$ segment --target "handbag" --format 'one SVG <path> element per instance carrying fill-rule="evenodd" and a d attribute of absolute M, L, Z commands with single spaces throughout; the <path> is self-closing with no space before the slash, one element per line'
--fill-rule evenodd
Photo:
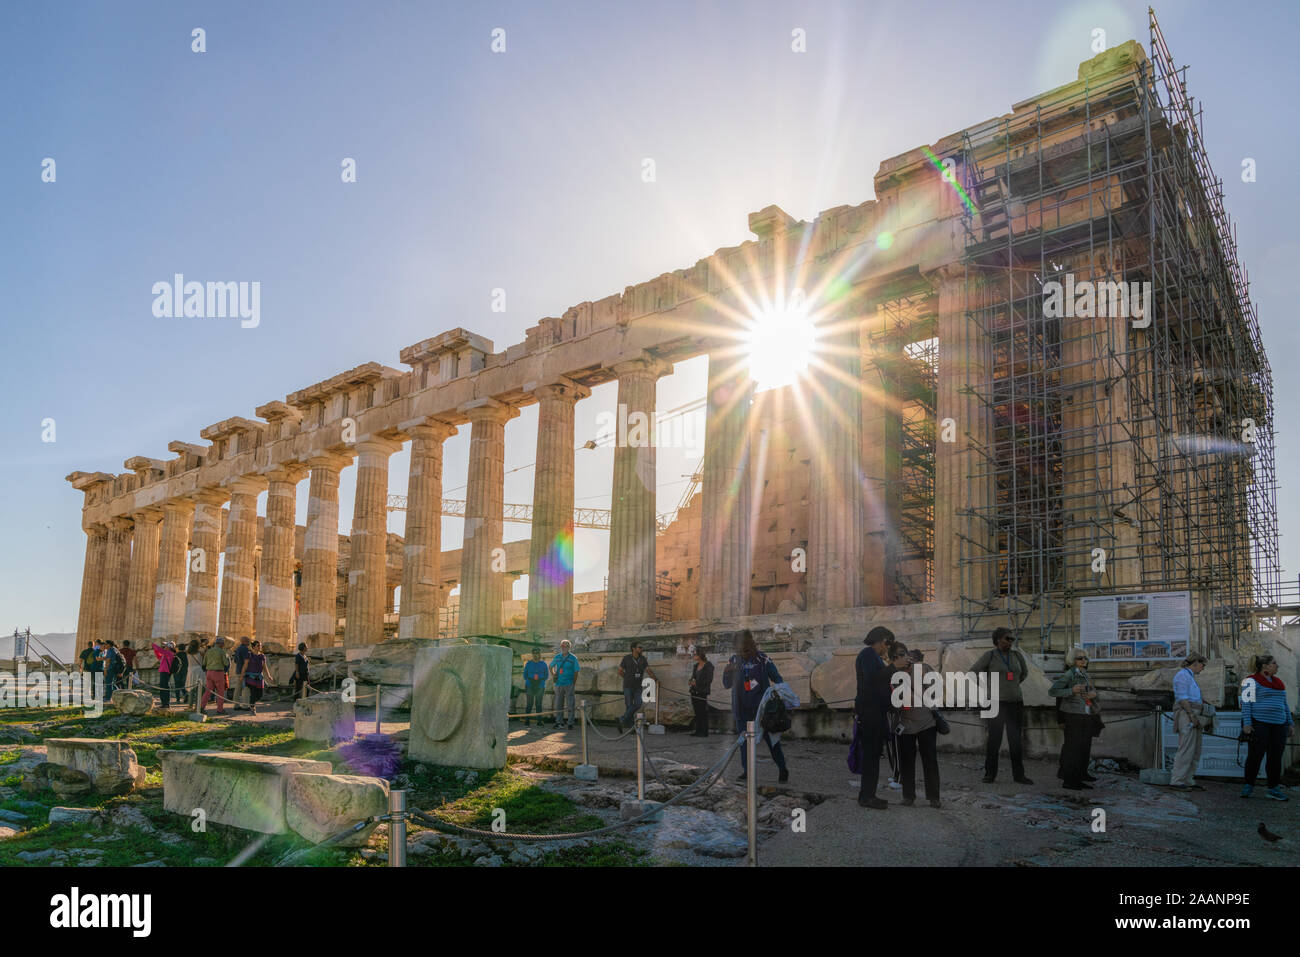
<path fill-rule="evenodd" d="M 861 774 L 861 765 L 859 751 L 859 722 L 856 715 L 854 717 L 854 731 L 847 762 L 850 773 L 855 774 Z"/>

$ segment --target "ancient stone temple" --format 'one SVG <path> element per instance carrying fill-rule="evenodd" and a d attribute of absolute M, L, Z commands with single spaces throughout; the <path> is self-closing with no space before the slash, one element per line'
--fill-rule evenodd
<path fill-rule="evenodd" d="M 455 584 L 458 635 L 569 638 L 588 652 L 620 650 L 634 634 L 664 653 L 691 642 L 722 648 L 747 627 L 769 648 L 807 657 L 807 673 L 850 655 L 876 622 L 929 653 L 1003 623 L 1017 625 L 1027 650 L 1047 657 L 1079 638 L 1078 598 L 1155 589 L 1191 591 L 1196 648 L 1230 648 L 1278 577 L 1270 372 L 1231 232 L 1183 84 L 1156 32 L 1150 55 L 1133 40 L 1079 65 L 1078 80 L 879 164 L 873 201 L 830 209 L 805 223 L 772 206 L 748 216 L 754 240 L 539 322 L 504 350 L 475 332 L 454 328 L 400 350 L 401 369 L 371 361 L 201 430 L 202 444 L 171 442 L 171 459 L 127 458 L 123 474 L 75 472 L 87 542 L 77 635 L 156 639 L 188 634 L 252 634 L 279 644 L 370 646 L 388 637 L 435 638 Z M 655 384 L 681 360 L 707 356 L 706 430 L 697 493 L 661 528 L 654 444 L 620 443 L 614 455 L 608 584 L 598 599 L 573 593 L 574 411 L 596 385 L 616 381 L 619 405 L 655 421 Z M 754 303 L 776 303 L 803 314 L 821 329 L 814 373 L 801 383 L 755 395 L 747 355 Z M 505 426 L 522 405 L 539 404 L 529 541 L 503 542 Z M 442 551 L 442 443 L 462 429 L 470 444 L 463 547 Z M 410 442 L 404 539 L 386 532 L 390 458 Z M 338 490 L 341 470 L 356 467 L 357 491 L 341 569 Z M 527 573 L 530 593 L 507 629 L 510 581 Z M 575 612 L 595 602 L 594 627 L 575 628 Z M 305 517 L 294 514 L 296 487 L 311 489 Z M 838 693 L 814 676 L 811 693 Z"/>

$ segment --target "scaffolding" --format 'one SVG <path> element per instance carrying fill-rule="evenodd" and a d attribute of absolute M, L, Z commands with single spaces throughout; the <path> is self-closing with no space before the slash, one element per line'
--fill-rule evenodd
<path fill-rule="evenodd" d="M 1276 604 L 1280 580 L 1271 375 L 1235 236 L 1200 135 L 1200 114 L 1187 94 L 1184 68 L 1175 67 L 1152 11 L 1149 58 L 1136 43 L 1125 65 L 1081 79 L 963 135 L 960 180 L 970 199 L 964 216 L 967 323 L 981 354 L 970 357 L 970 383 L 983 419 L 970 425 L 973 447 L 964 453 L 967 499 L 960 545 L 961 609 L 966 634 L 1010 623 L 1043 651 L 1060 651 L 1076 632 L 1079 596 L 1186 590 L 1192 593 L 1194 645 L 1204 651 L 1233 645 L 1254 620 L 1256 607 Z"/>

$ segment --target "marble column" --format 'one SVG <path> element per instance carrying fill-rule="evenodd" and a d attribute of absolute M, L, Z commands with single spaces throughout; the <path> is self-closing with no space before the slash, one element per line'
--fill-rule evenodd
<path fill-rule="evenodd" d="M 444 441 L 458 431 L 453 425 L 437 420 L 429 420 L 408 430 L 412 437 L 405 523 L 399 628 L 398 638 L 436 638 L 438 630 L 438 605 L 440 594 L 440 572 L 442 505 L 442 462 Z"/>
<path fill-rule="evenodd" d="M 502 632 L 502 605 L 507 593 L 503 543 L 504 431 L 506 421 L 518 415 L 517 409 L 493 399 L 483 398 L 468 403 L 459 409 L 471 422 L 471 435 L 460 585 L 458 630 L 461 636 L 496 636 Z"/>
<path fill-rule="evenodd" d="M 183 634 L 186 603 L 186 582 L 188 566 L 188 547 L 195 504 L 187 499 L 165 502 L 159 544 L 151 636 L 152 641 L 175 640 Z"/>
<path fill-rule="evenodd" d="M 656 466 L 655 427 L 657 379 L 671 372 L 671 364 L 646 355 L 612 366 L 618 377 L 617 429 L 614 455 L 606 620 L 612 626 L 641 624 L 655 621 L 656 571 Z"/>
<path fill-rule="evenodd" d="M 144 646 L 151 637 L 159 557 L 160 538 L 163 513 L 160 509 L 148 509 L 133 515 L 134 527 L 127 594 L 127 608 L 124 635 L 137 648 Z"/>
<path fill-rule="evenodd" d="M 898 557 L 900 552 L 902 437 L 903 414 L 898 377 L 904 362 L 903 341 L 890 326 L 888 313 L 876 308 L 863 323 L 862 334 L 869 341 L 863 354 L 860 444 L 863 481 L 862 517 L 864 533 L 859 557 L 862 585 L 861 604 L 869 606 L 891 605 L 897 602 Z"/>
<path fill-rule="evenodd" d="M 386 597 L 386 570 L 388 462 L 390 456 L 401 449 L 401 443 L 390 439 L 370 438 L 357 443 L 357 478 L 351 534 L 350 559 L 344 646 L 357 646 L 377 644 L 383 641 L 383 621 Z"/>
<path fill-rule="evenodd" d="M 533 522 L 531 530 L 527 613 L 527 633 L 535 637 L 550 638 L 572 628 L 573 583 L 574 419 L 576 401 L 590 395 L 590 390 L 567 379 L 560 379 L 539 386 L 533 390 L 539 401 L 533 497 Z"/>
<path fill-rule="evenodd" d="M 265 473 L 268 483 L 268 494 L 263 527 L 256 609 L 256 633 L 264 647 L 269 642 L 275 642 L 288 651 L 294 650 L 294 581 L 297 483 L 308 473 L 305 468 L 296 464 L 276 466 Z"/>
<path fill-rule="evenodd" d="M 108 529 L 102 525 L 92 525 L 86 529 L 87 541 L 83 569 L 83 575 L 77 625 L 77 653 L 81 651 L 87 643 L 100 637 L 99 609 L 103 588 L 103 579 L 108 539 Z"/>
<path fill-rule="evenodd" d="M 230 505 L 226 519 L 219 613 L 219 633 L 237 640 L 245 636 L 254 637 L 254 587 L 256 580 L 256 552 L 258 533 L 257 501 L 260 491 L 267 485 L 264 479 L 247 476 L 232 480 L 227 486 L 230 496 Z"/>
<path fill-rule="evenodd" d="M 222 540 L 222 505 L 229 496 L 225 490 L 207 489 L 196 492 L 188 562 L 189 572 L 183 630 L 199 637 L 213 638 L 217 634 L 219 582 L 218 577 Z"/>
<path fill-rule="evenodd" d="M 329 647 L 335 644 L 337 621 L 336 599 L 337 595 L 339 512 L 338 494 L 340 470 L 350 463 L 350 459 L 339 455 L 326 455 L 311 459 L 308 463 L 310 470 L 309 497 L 302 564 L 302 581 L 300 595 L 301 612 L 298 624 L 299 641 L 305 643 L 311 648 Z"/>
<path fill-rule="evenodd" d="M 823 372 L 811 386 L 812 422 L 816 424 L 816 440 L 812 445 L 807 566 L 807 610 L 822 610 L 857 607 L 863 604 L 863 479 L 861 437 L 861 386 L 858 317 L 847 304 L 843 313 L 824 320 L 820 347 L 825 365 Z"/>
<path fill-rule="evenodd" d="M 100 597 L 99 626 L 101 639 L 117 641 L 119 647 L 125 635 L 127 594 L 130 572 L 131 539 L 134 524 L 129 518 L 115 518 L 108 521 L 108 536 L 104 562 L 103 589 Z"/>
<path fill-rule="evenodd" d="M 972 507 L 987 515 L 992 503 L 991 469 L 983 454 L 991 448 L 992 430 L 990 413 L 972 390 L 984 388 L 989 368 L 988 344 L 969 318 L 965 272 L 961 267 L 941 269 L 937 277 L 939 357 L 937 393 L 934 517 L 934 567 L 935 599 L 948 602 L 965 596 L 974 601 L 983 601 L 992 596 L 994 563 L 988 559 L 992 546 L 987 524 L 971 513 Z M 985 558 L 971 563 L 964 583 L 961 568 L 964 536 L 970 559 Z M 947 417 L 954 421 L 955 441 L 943 442 L 944 421 Z"/>
<path fill-rule="evenodd" d="M 754 388 L 742 350 L 734 346 L 709 352 L 705 445 L 702 467 L 702 502 L 700 616 L 705 619 L 749 615 L 753 536 L 751 507 L 752 495 L 750 463 L 749 414 Z"/>

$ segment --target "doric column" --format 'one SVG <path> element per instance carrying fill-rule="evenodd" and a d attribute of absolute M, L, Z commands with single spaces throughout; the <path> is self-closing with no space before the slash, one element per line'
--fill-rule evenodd
<path fill-rule="evenodd" d="M 228 497 L 228 492 L 218 489 L 204 489 L 196 493 L 189 554 L 189 572 L 183 630 L 208 638 L 215 637 L 218 620 L 218 577 L 222 540 L 222 505 Z"/>
<path fill-rule="evenodd" d="M 337 620 L 336 600 L 337 596 L 339 507 L 338 501 L 339 473 L 351 460 L 341 455 L 324 455 L 310 460 L 309 498 L 305 531 L 300 598 L 301 610 L 298 625 L 299 640 L 311 648 L 330 647 L 335 643 Z"/>
<path fill-rule="evenodd" d="M 807 565 L 807 610 L 819 610 L 856 607 L 863 604 L 863 496 L 864 488 L 861 447 L 861 413 L 862 407 L 858 318 L 852 304 L 845 304 L 845 311 L 826 320 L 820 336 L 825 372 L 812 385 L 811 409 L 817 436 L 812 452 Z"/>
<path fill-rule="evenodd" d="M 936 419 L 940 439 L 936 443 L 934 513 L 934 573 L 936 601 L 954 600 L 964 596 L 977 602 L 991 597 L 993 565 L 987 526 L 971 509 L 987 515 L 992 503 L 991 469 L 985 457 L 991 447 L 991 416 L 974 391 L 983 388 L 988 374 L 988 341 L 975 330 L 968 314 L 966 277 L 961 267 L 940 269 L 937 279 L 939 356 Z M 966 537 L 973 561 L 965 584 L 961 574 L 962 538 Z M 944 442 L 944 419 L 953 419 L 954 442 Z"/>
<path fill-rule="evenodd" d="M 506 579 L 504 566 L 494 567 L 494 560 L 503 558 L 504 430 L 506 421 L 518 415 L 517 410 L 494 399 L 482 398 L 463 405 L 460 410 L 471 422 L 471 433 L 459 603 L 459 634 L 463 636 L 497 635 L 501 633 L 502 604 L 506 596 Z"/>
<path fill-rule="evenodd" d="M 257 499 L 267 480 L 259 477 L 246 476 L 232 480 L 227 487 L 230 494 L 230 506 L 227 514 L 220 600 L 219 633 L 235 639 L 253 636 L 254 620 L 254 587 L 256 580 L 256 564 L 255 559 L 258 535 Z"/>
<path fill-rule="evenodd" d="M 103 578 L 103 588 L 100 598 L 99 625 L 101 639 L 116 641 L 120 645 L 125 636 L 127 593 L 130 571 L 130 559 L 133 522 L 127 518 L 109 519 Z"/>
<path fill-rule="evenodd" d="M 437 638 L 442 514 L 442 461 L 444 441 L 458 431 L 453 425 L 437 420 L 430 420 L 408 430 L 412 437 L 405 523 L 399 638 Z"/>
<path fill-rule="evenodd" d="M 861 322 L 860 331 L 863 340 L 860 407 L 861 422 L 860 441 L 863 497 L 862 501 L 863 541 L 858 558 L 862 585 L 862 604 L 869 606 L 896 604 L 901 534 L 902 405 L 900 379 L 905 367 L 904 341 L 892 324 L 890 314 L 878 307 Z"/>
<path fill-rule="evenodd" d="M 298 482 L 308 473 L 305 467 L 295 464 L 276 466 L 265 473 L 268 483 L 268 495 L 263 529 L 256 611 L 256 633 L 261 643 L 276 642 L 289 651 L 294 649 L 294 580 L 296 517 L 296 490 Z"/>
<path fill-rule="evenodd" d="M 387 524 L 388 462 L 390 456 L 401 449 L 401 442 L 375 437 L 358 442 L 357 477 L 352 527 L 344 646 L 375 645 L 383 640 L 383 619 L 385 607 Z"/>
<path fill-rule="evenodd" d="M 606 601 L 606 622 L 611 625 L 632 625 L 655 621 L 656 535 L 656 461 L 655 434 L 656 384 L 659 378 L 671 372 L 671 364 L 647 355 L 613 365 L 618 378 L 618 401 L 609 546 L 609 574 Z"/>
<path fill-rule="evenodd" d="M 574 466 L 574 414 L 576 402 L 590 395 L 590 390 L 567 379 L 562 378 L 533 388 L 539 400 L 528 588 L 527 633 L 536 636 L 553 636 L 572 627 Z"/>
<path fill-rule="evenodd" d="M 151 637 L 153 641 L 174 640 L 183 633 L 186 605 L 186 582 L 188 567 L 188 547 L 195 504 L 187 499 L 165 502 L 158 552 L 158 561 L 153 609 L 153 621 Z"/>
<path fill-rule="evenodd" d="M 92 525 L 86 529 L 87 538 L 77 629 L 77 653 L 89 642 L 100 637 L 100 620 L 99 615 L 108 540 L 108 529 L 102 525 Z"/>
<path fill-rule="evenodd" d="M 127 607 L 124 637 L 138 647 L 150 639 L 152 632 L 161 529 L 163 514 L 161 510 L 151 508 L 135 514 L 129 577 L 127 592 Z"/>
<path fill-rule="evenodd" d="M 749 412 L 755 383 L 749 378 L 746 358 L 738 347 L 716 348 L 709 353 L 705 447 L 702 465 L 702 505 L 700 606 L 702 619 L 745 615 L 749 614 L 752 555 L 751 476 L 750 467 Z"/>

